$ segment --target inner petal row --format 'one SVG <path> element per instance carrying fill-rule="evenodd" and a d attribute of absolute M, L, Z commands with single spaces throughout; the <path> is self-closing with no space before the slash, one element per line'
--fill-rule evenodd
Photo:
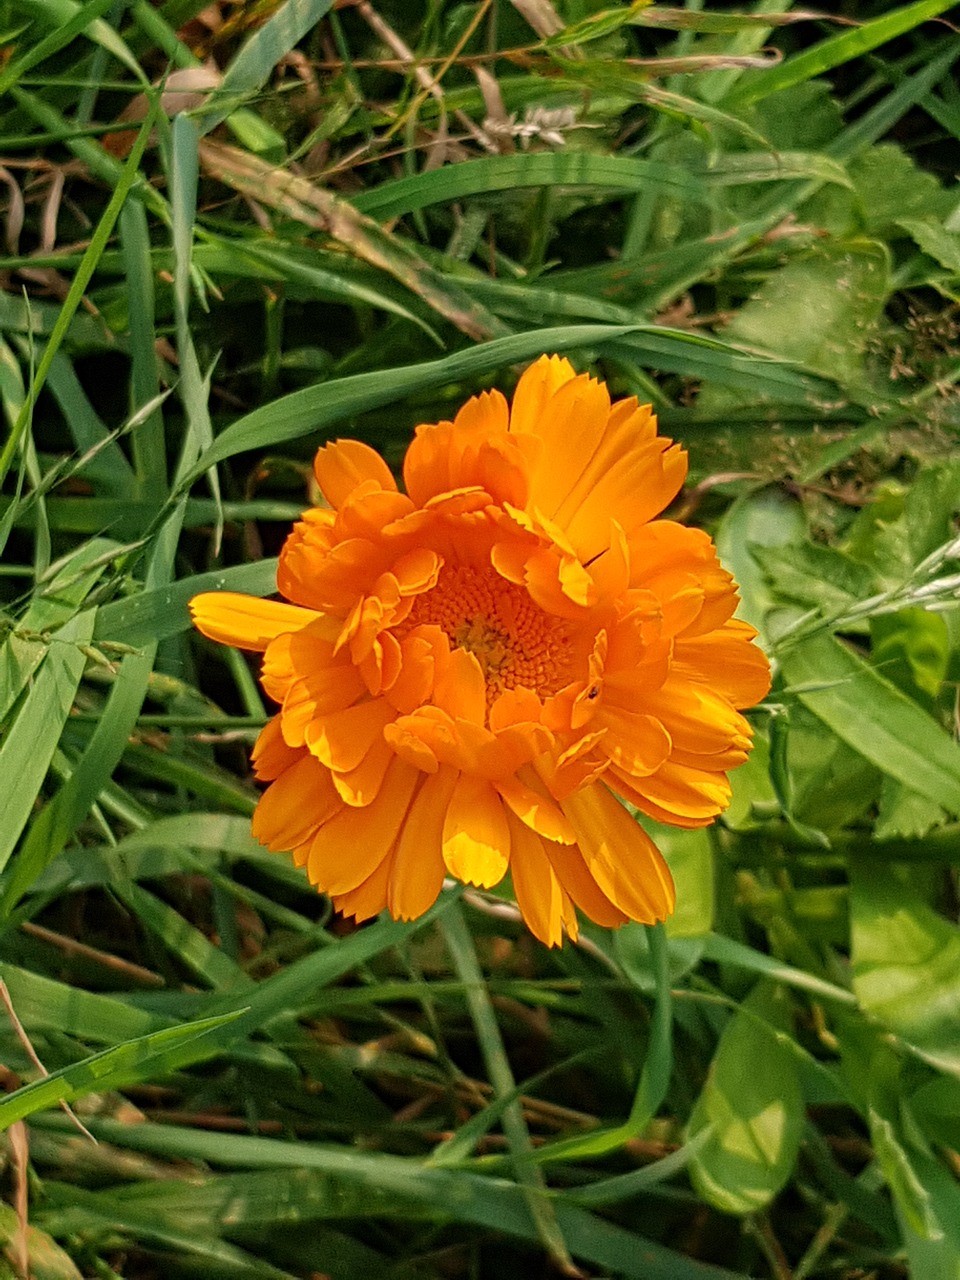
<path fill-rule="evenodd" d="M 436 625 L 446 634 L 452 648 L 465 649 L 477 658 L 487 683 L 488 703 L 505 690 L 526 687 L 542 697 L 551 696 L 573 681 L 584 677 L 586 670 L 586 652 L 575 625 L 541 610 L 523 587 L 505 580 L 492 568 L 469 565 L 444 566 L 434 589 L 417 597 L 408 618 L 395 634 L 422 625 Z"/>

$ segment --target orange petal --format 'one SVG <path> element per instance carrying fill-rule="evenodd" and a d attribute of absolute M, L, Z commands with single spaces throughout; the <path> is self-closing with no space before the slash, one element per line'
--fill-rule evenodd
<path fill-rule="evenodd" d="M 564 846 L 551 844 L 544 847 L 553 869 L 565 891 L 578 908 L 591 920 L 602 927 L 611 928 L 618 927 L 628 920 L 629 916 L 614 905 L 603 893 L 588 869 L 580 850 L 576 845 Z"/>
<path fill-rule="evenodd" d="M 671 675 L 661 689 L 650 692 L 645 700 L 645 707 L 663 723 L 675 747 L 680 750 L 707 755 L 725 750 L 732 744 L 745 748 L 749 745 L 750 727 L 744 718 L 726 699 L 703 684 L 695 684 Z"/>
<path fill-rule="evenodd" d="M 453 649 L 450 654 L 449 663 L 434 684 L 433 703 L 453 718 L 480 725 L 484 724 L 486 717 L 486 683 L 481 666 L 476 656 L 465 649 Z"/>
<path fill-rule="evenodd" d="M 563 384 L 574 379 L 577 375 L 573 367 L 565 357 L 544 355 L 527 368 L 519 380 L 512 401 L 510 419 L 510 433 L 525 433 L 538 436 L 547 403 Z"/>
<path fill-rule="evenodd" d="M 305 753 L 304 748 L 293 748 L 287 745 L 283 738 L 279 716 L 273 716 L 261 731 L 254 746 L 251 759 L 255 775 L 260 781 L 272 781 L 302 757 Z"/>
<path fill-rule="evenodd" d="M 674 908 L 674 887 L 669 871 L 658 849 L 636 820 L 630 816 L 602 782 L 597 782 L 572 794 L 561 803 L 577 834 L 577 842 L 589 872 L 605 897 L 633 920 L 643 923 L 653 923 L 666 918 Z"/>
<path fill-rule="evenodd" d="M 484 887 L 495 885 L 503 878 L 508 866 L 510 849 L 510 831 L 499 795 L 488 781 L 461 773 L 453 789 L 443 825 L 442 847 L 444 860 L 451 874 L 462 881 Z"/>
<path fill-rule="evenodd" d="M 662 512 L 676 495 L 686 478 L 687 454 L 669 439 L 657 437 L 640 446 L 626 427 L 619 435 L 608 432 L 595 454 L 553 516 L 565 529 L 570 540 L 583 560 L 590 560 L 609 545 L 609 520 L 616 519 L 628 537 Z"/>
<path fill-rule="evenodd" d="M 317 615 L 314 611 L 286 603 L 230 592 L 211 592 L 198 594 L 190 600 L 189 605 L 194 624 L 200 632 L 212 640 L 253 651 L 264 651 L 271 640 L 284 633 L 296 631 L 316 620 Z"/>
<path fill-rule="evenodd" d="M 727 698 L 735 708 L 751 707 L 764 698 L 770 689 L 771 676 L 769 662 L 765 654 L 753 641 L 757 634 L 754 628 L 737 619 L 730 619 L 724 626 L 706 634 L 694 637 L 681 637 L 675 642 L 673 669 L 678 676 L 708 684 Z"/>
<path fill-rule="evenodd" d="M 332 895 L 332 901 L 335 909 L 345 916 L 353 917 L 358 921 L 366 920 L 380 914 L 386 907 L 387 885 L 389 880 L 392 857 L 387 855 L 378 865 L 367 879 L 354 889 L 342 894 Z"/>
<path fill-rule="evenodd" d="M 401 642 L 401 668 L 398 676 L 386 693 L 388 700 L 401 714 L 410 714 L 431 696 L 439 657 L 445 659 L 450 651 L 446 635 L 436 626 L 422 626 L 405 636 Z"/>
<path fill-rule="evenodd" d="M 358 808 L 344 806 L 319 831 L 310 848 L 308 866 L 309 879 L 322 891 L 333 895 L 344 894 L 356 888 L 370 877 L 391 851 L 402 825 L 420 773 L 394 757 L 377 796 L 369 806 Z"/>
<path fill-rule="evenodd" d="M 439 894 L 446 873 L 442 852 L 443 830 L 451 797 L 458 775 L 452 768 L 444 767 L 431 776 L 424 778 L 409 810 L 394 853 L 387 891 L 387 905 L 394 918 L 407 920 L 419 918 L 433 903 Z"/>
<path fill-rule="evenodd" d="M 661 722 L 652 715 L 629 711 L 606 702 L 596 717 L 597 726 L 607 730 L 600 749 L 621 769 L 634 776 L 644 776 L 654 773 L 669 756 L 672 744 L 670 735 Z"/>
<path fill-rule="evenodd" d="M 313 720 L 307 728 L 305 735 L 306 744 L 314 755 L 330 768 L 342 773 L 356 768 L 367 754 L 376 739 L 382 736 L 385 725 L 394 719 L 395 712 L 384 699 L 375 699 Z"/>
<path fill-rule="evenodd" d="M 253 816 L 252 829 L 255 838 L 275 852 L 293 849 L 318 830 L 343 804 L 330 782 L 330 773 L 310 755 L 304 755 L 282 774 L 263 792 Z"/>
<path fill-rule="evenodd" d="M 421 594 L 435 587 L 443 564 L 443 559 L 434 551 L 427 548 L 415 548 L 398 558 L 391 568 L 398 585 L 399 594 L 404 597 Z"/>
<path fill-rule="evenodd" d="M 578 937 L 575 911 L 569 897 L 558 880 L 540 838 L 513 815 L 508 813 L 511 843 L 510 871 L 517 903 L 527 927 L 544 945 L 551 947 L 560 945 L 563 939 L 563 928 L 565 923 L 572 938 Z"/>
<path fill-rule="evenodd" d="M 422 506 L 435 495 L 447 492 L 453 487 L 451 480 L 451 448 L 453 423 L 442 422 L 437 424 L 419 425 L 405 455 L 403 466 L 404 485 L 407 493 L 416 506 Z"/>
<path fill-rule="evenodd" d="M 606 776 L 611 786 L 644 813 L 658 821 L 671 825 L 694 827 L 707 825 L 730 803 L 731 789 L 726 773 L 702 767 L 694 767 L 669 759 L 656 774 L 644 779 L 633 779 L 614 766 Z"/>
<path fill-rule="evenodd" d="M 561 385 L 550 398 L 540 415 L 535 431 L 543 442 L 543 463 L 532 476 L 528 506 L 553 519 L 570 492 L 575 488 L 604 439 L 610 412 L 610 398 L 606 385 L 586 375 L 581 375 Z"/>
<path fill-rule="evenodd" d="M 363 807 L 371 804 L 378 794 L 383 783 L 386 772 L 395 754 L 384 738 L 381 736 L 374 739 L 369 751 L 355 768 L 346 772 L 335 772 L 331 774 L 333 783 L 337 791 L 346 804 L 356 807 Z"/>
<path fill-rule="evenodd" d="M 379 489 L 396 491 L 397 485 L 387 465 L 377 452 L 362 442 L 346 439 L 329 443 L 319 450 L 314 461 L 314 471 L 318 484 L 331 506 L 338 508 L 343 505 L 357 486 L 366 481 L 375 481 Z"/>
<path fill-rule="evenodd" d="M 392 751 L 409 765 L 428 774 L 435 774 L 439 767 L 438 758 L 433 749 L 418 732 L 419 724 L 414 716 L 404 716 L 385 726 L 383 732 L 385 740 Z"/>
<path fill-rule="evenodd" d="M 497 779 L 495 786 L 500 795 L 522 824 L 546 839 L 564 844 L 573 844 L 576 838 L 572 826 L 556 803 L 520 782 L 516 777 Z"/>

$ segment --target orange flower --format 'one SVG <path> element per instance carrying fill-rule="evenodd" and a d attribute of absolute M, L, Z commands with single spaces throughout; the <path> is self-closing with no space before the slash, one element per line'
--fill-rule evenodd
<path fill-rule="evenodd" d="M 284 602 L 216 592 L 191 601 L 195 624 L 209 638 L 263 653 L 262 684 L 281 709 L 263 730 L 253 754 L 256 774 L 268 783 L 252 822 L 256 838 L 275 851 L 287 850 L 340 911 L 364 920 L 387 908 L 396 918 L 415 919 L 435 901 L 445 876 L 488 888 L 511 872 L 517 903 L 531 931 L 549 946 L 577 933 L 576 907 L 603 926 L 663 920 L 675 905 L 671 877 L 658 849 L 620 800 L 661 822 L 692 828 L 708 824 L 730 800 L 726 772 L 747 758 L 751 730 L 738 710 L 766 695 L 770 671 L 750 626 L 735 619 L 736 589 L 706 533 L 655 518 L 675 496 L 687 473 L 684 451 L 658 436 L 652 410 L 630 398 L 612 405 L 605 386 L 555 357 L 543 357 L 522 375 L 511 405 L 496 391 L 469 400 L 453 421 L 419 427 L 404 461 L 405 495 L 381 457 L 363 443 L 344 439 L 321 448 L 314 463 L 317 481 L 330 506 L 306 511 L 281 552 L 277 583 Z"/>

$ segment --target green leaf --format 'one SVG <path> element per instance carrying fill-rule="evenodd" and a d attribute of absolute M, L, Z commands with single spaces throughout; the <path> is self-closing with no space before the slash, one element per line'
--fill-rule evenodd
<path fill-rule="evenodd" d="M 95 611 L 87 610 L 69 621 L 51 638 L 49 650 L 37 673 L 13 723 L 0 746 L 0 778 L 5 779 L 5 797 L 0 816 L 0 869 L 5 867 L 30 815 L 52 759 L 86 665 L 86 657 L 81 647 L 92 640 Z"/>
<path fill-rule="evenodd" d="M 794 1055 L 781 1042 L 780 1035 L 790 1034 L 790 1003 L 783 989 L 765 980 L 758 983 L 723 1032 L 705 1085 L 692 1112 L 687 1131 L 688 1141 L 710 1127 L 712 1135 L 689 1164 L 692 1182 L 700 1195 L 720 1211 L 743 1215 L 763 1208 L 787 1182 L 796 1161 L 804 1117 L 803 1099 Z"/>
<path fill-rule="evenodd" d="M 93 234 L 58 314 L 32 382 L 27 400 L 11 430 L 0 454 L 0 481 L 6 476 L 21 438 L 29 423 L 35 404 L 54 358 L 67 333 L 75 312 L 79 307 L 125 201 L 139 176 L 139 166 L 159 109 L 159 95 L 157 95 L 140 129 L 130 155 L 119 176 L 116 186 Z"/>
<path fill-rule="evenodd" d="M 276 591 L 276 558 L 200 574 L 179 580 L 168 587 L 138 593 L 102 606 L 98 613 L 93 639 L 118 641 L 133 645 L 144 645 L 153 640 L 162 640 L 178 634 L 191 626 L 187 602 L 195 595 L 204 591 L 228 590 L 264 596 Z"/>
<path fill-rule="evenodd" d="M 200 112 L 204 133 L 208 133 L 225 119 L 242 98 L 253 94 L 265 85 L 279 63 L 311 29 L 319 23 L 331 8 L 332 0 L 287 0 L 272 12 L 266 22 L 256 26 L 227 67 L 219 87 L 209 98 Z"/>
<path fill-rule="evenodd" d="M 134 1125 L 91 1119 L 88 1126 L 98 1138 L 125 1148 L 164 1155 L 169 1158 L 208 1161 L 221 1167 L 237 1168 L 318 1170 L 323 1176 L 317 1185 L 327 1209 L 314 1209 L 314 1218 L 421 1220 L 425 1214 L 439 1220 L 475 1224 L 538 1246 L 536 1229 L 519 1187 L 503 1178 L 481 1176 L 467 1171 L 427 1168 L 418 1160 L 309 1143 L 284 1141 L 222 1133 L 207 1133 L 171 1125 Z M 742 1274 L 687 1258 L 641 1235 L 558 1199 L 555 1213 L 571 1253 L 603 1271 L 636 1280 L 746 1280 Z M 47 1114 L 33 1121 L 47 1129 L 61 1130 L 67 1118 Z"/>
<path fill-rule="evenodd" d="M 0 1100 L 0 1130 L 8 1128 L 14 1122 L 37 1111 L 46 1109 L 62 1101 L 70 1102 L 91 1092 L 102 1092 L 152 1080 L 213 1056 L 230 1037 L 214 1034 L 237 1020 L 242 1010 L 224 1015 L 203 1019 L 152 1033 L 110 1048 L 22 1087 Z"/>
<path fill-rule="evenodd" d="M 781 548 L 800 544 L 806 533 L 806 524 L 801 507 L 778 488 L 767 488 L 749 494 L 732 504 L 720 522 L 716 534 L 716 543 L 723 563 L 733 574 L 739 586 L 740 600 L 737 615 L 757 628 L 769 644 L 769 634 L 765 619 L 776 602 L 763 571 L 753 553 L 755 547 Z"/>
<path fill-rule="evenodd" d="M 471 378 L 541 354 L 607 346 L 615 351 L 618 344 L 633 357 L 646 358 L 661 368 L 681 370 L 689 376 L 713 374 L 719 380 L 739 379 L 743 383 L 798 396 L 812 393 L 815 384 L 784 364 L 751 357 L 719 342 L 651 325 L 603 325 L 593 324 L 540 329 L 487 341 L 439 360 L 331 380 L 287 395 L 240 418 L 223 432 L 182 482 L 187 486 L 217 462 L 249 449 L 261 450 L 328 427 L 351 416 L 399 401 L 415 392 Z"/>
<path fill-rule="evenodd" d="M 940 222 L 934 219 L 899 218 L 896 223 L 907 232 L 921 249 L 953 274 L 960 275 L 960 236 L 947 231 Z"/>
<path fill-rule="evenodd" d="M 31 1280 L 82 1280 L 81 1273 L 69 1255 L 58 1245 L 48 1233 L 34 1225 L 27 1224 L 25 1233 Z M 16 1245 L 21 1228 L 17 1213 L 13 1208 L 5 1203 L 0 1203 L 0 1247 L 4 1261 L 0 1263 L 0 1279 L 13 1280 L 20 1275 L 19 1270 L 7 1269 L 5 1263 L 7 1259 L 13 1265 L 16 1259 Z"/>
<path fill-rule="evenodd" d="M 865 377 L 863 359 L 867 345 L 881 318 L 889 289 L 889 252 L 883 243 L 864 240 L 819 249 L 767 276 L 752 298 L 738 311 L 724 333 L 731 341 L 797 362 L 823 376 L 833 378 L 850 391 L 860 386 Z"/>
<path fill-rule="evenodd" d="M 545 186 L 577 188 L 596 187 L 628 192 L 653 189 L 690 201 L 706 203 L 709 192 L 703 178 L 675 165 L 626 156 L 604 156 L 580 150 L 484 157 L 386 182 L 352 198 L 353 205 L 365 214 L 384 220 L 395 218 L 424 207 L 504 191 Z"/>
<path fill-rule="evenodd" d="M 843 612 L 878 591 L 878 583 L 870 568 L 831 546 L 804 541 L 777 547 L 750 545 L 750 553 L 763 569 L 773 594 L 777 597 L 818 609 L 825 615 Z"/>
<path fill-rule="evenodd" d="M 866 858 L 852 858 L 850 866 L 851 953 L 854 989 L 863 1010 L 875 1021 L 910 1044 L 927 1062 L 960 1075 L 960 1044 L 956 1035 L 960 1018 L 960 929 L 933 910 L 915 891 L 908 870 Z"/>
<path fill-rule="evenodd" d="M 809 49 L 787 60 L 779 66 L 743 79 L 729 100 L 731 106 L 753 102 L 820 75 L 858 57 L 934 18 L 951 7 L 950 0 L 918 0 L 913 4 L 907 5 L 815 44 Z"/>
<path fill-rule="evenodd" d="M 787 648 L 780 658 L 784 680 L 796 697 L 841 739 L 886 774 L 953 814 L 960 813 L 960 747 L 916 702 L 908 698 L 845 645 L 830 636 L 819 634 Z"/>

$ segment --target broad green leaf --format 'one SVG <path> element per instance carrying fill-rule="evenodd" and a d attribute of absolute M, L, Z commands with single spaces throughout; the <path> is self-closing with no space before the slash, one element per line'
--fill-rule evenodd
<path fill-rule="evenodd" d="M 787 648 L 780 656 L 784 680 L 798 699 L 841 739 L 886 774 L 954 814 L 960 813 L 960 747 L 919 705 L 896 688 L 845 645 L 829 635 L 818 634 Z"/>
<path fill-rule="evenodd" d="M 719 933 L 712 933 L 704 942 L 704 957 L 719 964 L 732 966 L 770 978 L 778 983 L 806 991 L 821 998 L 845 1005 L 855 1005 L 856 999 L 852 993 L 809 972 L 795 967 Z"/>
<path fill-rule="evenodd" d="M 874 838 L 880 842 L 900 837 L 917 838 L 925 836 L 931 829 L 946 822 L 948 816 L 942 808 L 914 790 L 889 777 L 884 777 L 881 786 L 877 816 L 873 832 Z"/>
<path fill-rule="evenodd" d="M 751 551 L 755 547 L 781 548 L 801 544 L 806 532 L 806 523 L 800 506 L 777 489 L 767 488 L 747 495 L 732 504 L 720 522 L 716 532 L 716 543 L 723 563 L 733 574 L 739 587 L 740 601 L 737 615 L 757 628 L 768 645 L 769 633 L 766 622 L 767 615 L 775 604 L 775 599 L 762 569 Z"/>
<path fill-rule="evenodd" d="M 934 1155 L 934 1148 L 925 1140 L 914 1111 L 904 1064 L 886 1044 L 877 1043 L 867 1070 L 869 1097 L 867 1117 L 876 1158 L 890 1188 L 912 1275 L 939 1280 L 960 1280 L 960 1190 L 955 1179 Z"/>
<path fill-rule="evenodd" d="M 868 343 L 881 318 L 889 289 L 889 252 L 883 243 L 864 240 L 823 248 L 770 273 L 750 300 L 737 312 L 724 334 L 732 341 L 800 363 L 814 372 L 838 380 L 847 390 L 855 390 L 865 379 L 863 358 Z"/>
<path fill-rule="evenodd" d="M 956 1033 L 960 1015 L 960 929 L 931 908 L 911 885 L 908 870 L 858 856 L 850 861 L 851 953 L 854 989 L 863 1010 L 877 1023 L 904 1039 L 927 1061 L 954 1074 L 960 1074 L 960 1042 Z"/>
<path fill-rule="evenodd" d="M 675 912 L 667 921 L 665 926 L 669 939 L 697 939 L 707 934 L 713 929 L 715 909 L 715 884 L 714 847 L 710 833 L 706 829 L 690 830 L 657 828 L 655 838 L 669 865 L 677 890 L 677 904 Z"/>
<path fill-rule="evenodd" d="M 946 230 L 941 223 L 933 219 L 899 218 L 896 223 L 907 232 L 921 249 L 954 275 L 960 274 L 960 236 Z"/>
<path fill-rule="evenodd" d="M 874 665 L 901 690 L 931 709 L 947 675 L 950 653 L 950 640 L 946 622 L 940 614 L 914 607 L 870 619 L 871 655 Z"/>
<path fill-rule="evenodd" d="M 797 1157 L 804 1116 L 804 1104 L 794 1055 L 781 1042 L 780 1036 L 790 1035 L 790 1002 L 783 989 L 761 979 L 728 1024 L 721 1037 L 706 1082 L 688 1123 L 688 1141 L 710 1126 L 712 1135 L 689 1164 L 692 1182 L 700 1195 L 715 1207 L 727 1213 L 746 1214 L 762 1209 L 782 1188 L 792 1172 Z"/>
<path fill-rule="evenodd" d="M 92 1092 L 102 1092 L 152 1080 L 213 1056 L 232 1035 L 232 1031 L 225 1036 L 215 1034 L 228 1027 L 241 1016 L 242 1010 L 158 1031 L 110 1048 L 22 1087 L 0 1100 L 0 1131 L 35 1111 L 44 1110 L 63 1101 L 69 1102 Z"/>
<path fill-rule="evenodd" d="M 778 597 L 820 610 L 825 616 L 843 612 L 876 592 L 878 588 L 876 577 L 866 565 L 854 560 L 833 546 L 806 541 L 800 541 L 780 546 L 765 546 L 754 544 L 749 548 L 750 554 L 762 567 L 772 591 Z"/>

